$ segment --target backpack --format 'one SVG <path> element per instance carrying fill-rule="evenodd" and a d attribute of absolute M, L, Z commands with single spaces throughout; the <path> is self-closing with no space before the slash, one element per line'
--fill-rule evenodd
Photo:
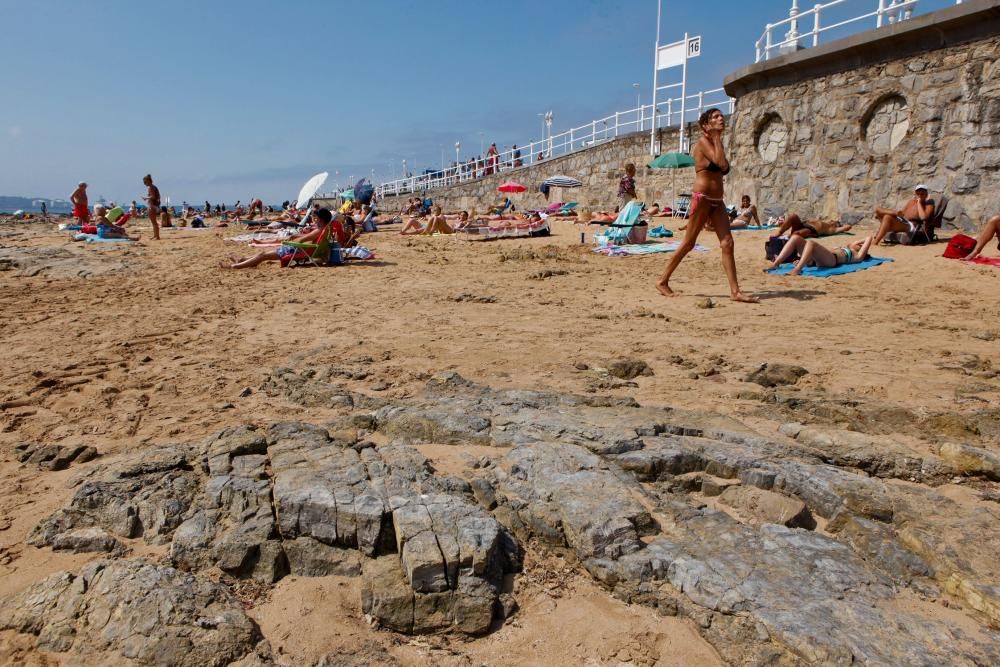
<path fill-rule="evenodd" d="M 773 261 L 782 250 L 789 239 L 781 237 L 770 237 L 765 243 L 765 252 L 767 260 Z M 795 253 L 795 255 L 788 258 L 786 262 L 792 262 L 797 261 L 799 257 L 798 253 Z"/>
<path fill-rule="evenodd" d="M 976 245 L 976 239 L 963 234 L 955 234 L 949 241 L 943 255 L 945 258 L 958 259 L 962 259 L 971 253 Z"/>

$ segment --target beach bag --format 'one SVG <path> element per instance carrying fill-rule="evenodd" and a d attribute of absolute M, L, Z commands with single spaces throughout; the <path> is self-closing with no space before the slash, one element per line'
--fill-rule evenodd
<path fill-rule="evenodd" d="M 647 237 L 648 223 L 644 222 L 637 222 L 629 232 L 627 238 L 628 243 L 637 244 L 641 244 L 646 243 Z"/>
<path fill-rule="evenodd" d="M 344 258 L 349 259 L 353 259 L 366 260 L 372 258 L 374 254 L 367 248 L 359 245 L 345 249 L 343 253 Z"/>
<path fill-rule="evenodd" d="M 766 260 L 773 261 L 782 250 L 788 241 L 788 239 L 781 237 L 770 237 L 765 243 L 765 248 Z M 796 261 L 799 257 L 798 252 L 795 255 L 788 258 L 788 262 Z"/>
<path fill-rule="evenodd" d="M 955 234 L 949 241 L 943 255 L 945 258 L 958 259 L 962 259 L 970 254 L 974 249 L 976 244 L 976 240 L 969 236 L 962 234 Z"/>

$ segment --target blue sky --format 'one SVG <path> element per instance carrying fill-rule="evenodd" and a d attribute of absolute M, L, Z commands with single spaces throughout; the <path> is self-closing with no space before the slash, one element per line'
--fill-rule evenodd
<path fill-rule="evenodd" d="M 293 197 L 310 174 L 326 170 L 343 184 L 374 171 L 376 182 L 400 175 L 403 158 L 412 172 L 439 165 L 442 146 L 446 160 L 454 160 L 454 142 L 461 141 L 463 159 L 479 152 L 480 139 L 502 146 L 540 138 L 539 112 L 553 110 L 555 133 L 634 106 L 636 81 L 645 104 L 650 100 L 657 0 L 511 0 L 488 2 L 461 0 L 324 2 L 319 0 L 277 0 L 136 2 L 131 0 L 0 0 L 6 31 L 0 42 L 0 194 L 66 198 L 80 179 L 91 183 L 91 196 L 127 201 L 142 195 L 141 176 L 150 172 L 171 202 L 248 199 L 253 195 L 274 202 Z M 689 91 L 721 87 L 723 76 L 753 61 L 753 46 L 766 24 L 787 17 L 790 0 L 690 2 L 663 1 L 662 42 L 675 41 L 686 32 L 703 35 L 703 55 L 689 67 Z M 923 0 L 920 13 L 951 4 L 954 0 Z M 877 0 L 854 0 L 857 14 L 874 8 Z"/>

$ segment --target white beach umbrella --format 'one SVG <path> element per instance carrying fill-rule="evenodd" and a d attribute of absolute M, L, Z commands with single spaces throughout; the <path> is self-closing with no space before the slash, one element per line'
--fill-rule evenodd
<path fill-rule="evenodd" d="M 328 177 L 328 172 L 322 172 L 310 178 L 301 188 L 296 201 L 299 209 L 307 208 L 311 199 L 312 199 Z"/>

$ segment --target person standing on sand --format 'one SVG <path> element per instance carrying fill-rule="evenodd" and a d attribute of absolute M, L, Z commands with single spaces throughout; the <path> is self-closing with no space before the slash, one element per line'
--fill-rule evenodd
<path fill-rule="evenodd" d="M 80 181 L 78 186 L 71 195 L 70 200 L 73 205 L 73 217 L 79 220 L 80 225 L 87 224 L 90 219 L 88 198 L 87 191 L 88 183 Z"/>
<path fill-rule="evenodd" d="M 725 128 L 725 120 L 721 111 L 715 107 L 705 111 L 698 120 L 703 133 L 694 148 L 695 175 L 690 208 L 690 217 L 682 244 L 672 256 L 656 285 L 657 291 L 666 296 L 675 296 L 669 285 L 669 279 L 685 256 L 695 247 L 697 239 L 707 221 L 711 221 L 720 243 L 723 267 L 729 283 L 731 299 L 738 302 L 759 303 L 758 297 L 744 294 L 739 287 L 734 254 L 734 243 L 730 227 L 730 220 L 725 208 L 723 178 L 730 170 L 730 165 L 726 157 L 722 138 Z"/>
<path fill-rule="evenodd" d="M 150 174 L 146 174 L 143 178 L 143 184 L 147 186 L 147 195 L 142 198 L 147 202 L 149 220 L 153 227 L 153 240 L 160 240 L 159 231 L 159 222 L 158 218 L 160 211 L 160 193 L 157 187 L 153 184 L 153 180 Z"/>
<path fill-rule="evenodd" d="M 44 219 L 48 221 L 49 218 L 47 210 L 47 205 L 45 201 L 41 201 L 41 213 Z"/>
<path fill-rule="evenodd" d="M 636 169 L 634 163 L 627 163 L 625 166 L 625 174 L 621 177 L 617 194 L 619 202 L 620 209 L 624 207 L 628 202 L 636 199 L 636 186 L 635 181 Z"/>

